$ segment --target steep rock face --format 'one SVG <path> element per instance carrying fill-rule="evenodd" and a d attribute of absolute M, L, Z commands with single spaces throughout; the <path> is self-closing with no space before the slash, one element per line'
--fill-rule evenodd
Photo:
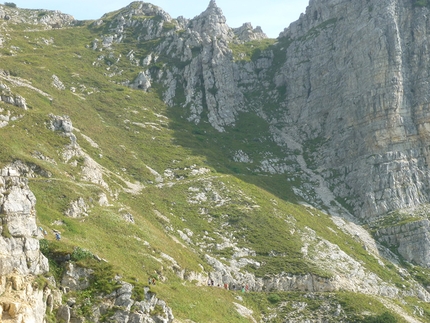
<path fill-rule="evenodd" d="M 422 220 L 393 227 L 390 227 L 378 230 L 377 235 L 379 240 L 391 246 L 395 247 L 402 256 L 409 262 L 418 264 L 425 267 L 430 267 L 430 250 L 429 246 L 430 238 L 430 220 Z"/>
<path fill-rule="evenodd" d="M 20 177 L 20 174 L 16 167 L 11 166 L 2 170 L 0 178 L 0 211 L 2 222 L 0 242 L 2 246 L 2 252 L 0 260 L 0 274 L 5 275 L 10 274 L 14 269 L 24 275 L 28 274 L 32 274 L 36 275 L 44 273 L 48 270 L 48 263 L 46 258 L 39 252 L 39 241 L 33 237 L 37 236 L 37 231 L 35 205 L 36 199 L 34 195 L 28 188 L 26 178 Z"/>
<path fill-rule="evenodd" d="M 48 260 L 39 252 L 39 240 L 35 238 L 38 233 L 35 208 L 36 198 L 27 185 L 27 179 L 21 176 L 21 171 L 25 170 L 25 165 L 18 162 L 1 170 L 0 177 L 0 216 L 2 220 L 0 242 L 0 301 L 3 319 L 8 319 L 12 322 L 34 322 L 39 323 L 43 322 L 46 308 L 43 291 L 39 289 L 37 285 L 33 286 L 34 275 L 45 274 L 48 270 Z"/>
<path fill-rule="evenodd" d="M 316 1 L 311 1 L 304 15 L 281 34 L 282 39 L 288 39 L 292 42 L 286 51 L 286 61 L 275 77 L 276 85 L 285 90 L 284 114 L 291 124 L 297 125 L 304 145 L 313 140 L 319 144 L 312 148 L 308 148 L 316 168 L 326 169 L 322 174 L 329 182 L 336 195 L 346 199 L 359 217 L 366 219 L 396 209 L 415 206 L 428 201 L 428 148 L 425 142 L 428 135 L 428 99 L 425 93 L 427 78 L 425 66 L 430 58 L 426 52 L 428 29 L 427 8 L 414 8 L 411 1 L 389 0 L 375 2 L 361 1 Z"/>
<path fill-rule="evenodd" d="M 217 7 L 216 3 L 212 0 L 206 10 L 201 14 L 188 22 L 187 31 L 183 36 L 169 41 L 176 45 L 177 52 L 182 56 L 180 60 L 189 62 L 185 67 L 183 71 L 179 70 L 173 72 L 171 77 L 167 79 L 167 83 L 171 89 L 166 94 L 167 103 L 173 103 L 173 97 L 183 91 L 185 98 L 183 105 L 189 109 L 190 113 L 189 120 L 196 123 L 200 122 L 202 117 L 207 117 L 211 125 L 220 131 L 224 131 L 224 126 L 234 124 L 237 112 L 244 109 L 243 95 L 237 88 L 236 84 L 237 76 L 237 70 L 232 61 L 232 55 L 227 43 L 235 37 L 234 32 L 226 24 L 226 20 L 222 13 L 221 9 Z M 174 79 L 174 75 L 179 79 L 178 85 Z"/>

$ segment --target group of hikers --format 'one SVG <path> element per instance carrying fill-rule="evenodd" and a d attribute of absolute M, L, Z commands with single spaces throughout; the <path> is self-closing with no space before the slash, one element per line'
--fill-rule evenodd
<path fill-rule="evenodd" d="M 224 289 L 229 290 L 239 290 L 243 292 L 241 293 L 249 292 L 249 286 L 247 285 L 242 285 L 241 287 L 234 285 L 236 284 L 229 283 L 231 284 L 225 283 L 223 285 Z M 208 286 L 215 286 L 214 281 L 213 279 L 209 279 L 208 282 Z M 221 287 L 220 284 L 217 284 L 217 287 Z"/>
<path fill-rule="evenodd" d="M 57 241 L 61 240 L 61 235 L 59 231 L 55 230 L 53 230 L 53 231 L 55 235 L 55 237 Z M 45 230 L 41 227 L 39 227 L 39 229 L 45 237 L 48 234 L 46 230 Z"/>

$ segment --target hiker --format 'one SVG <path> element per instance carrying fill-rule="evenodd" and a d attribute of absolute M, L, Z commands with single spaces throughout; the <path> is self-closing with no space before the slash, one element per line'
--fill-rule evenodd
<path fill-rule="evenodd" d="M 149 276 L 148 281 L 148 285 L 151 285 L 151 278 Z"/>
<path fill-rule="evenodd" d="M 211 281 L 211 286 L 214 286 L 214 280 L 212 278 L 211 280 L 210 283 Z"/>
<path fill-rule="evenodd" d="M 59 241 L 61 238 L 61 236 L 59 232 L 56 232 L 55 235 L 57 241 Z"/>
<path fill-rule="evenodd" d="M 156 285 L 156 281 L 155 278 L 152 278 L 152 284 L 155 285 Z"/>
<path fill-rule="evenodd" d="M 241 289 L 242 293 L 245 293 L 245 288 L 242 284 L 242 288 Z"/>

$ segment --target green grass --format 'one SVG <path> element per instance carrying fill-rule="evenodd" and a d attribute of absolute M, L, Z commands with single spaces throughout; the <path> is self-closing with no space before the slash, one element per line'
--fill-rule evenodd
<path fill-rule="evenodd" d="M 323 317 L 331 322 L 388 322 L 407 322 L 398 315 L 394 315 L 387 311 L 387 308 L 376 298 L 372 296 L 362 294 L 346 292 L 332 293 L 315 293 L 310 298 L 309 294 L 297 292 L 272 292 L 265 294 L 265 297 L 258 293 L 248 293 L 244 295 L 246 305 L 252 308 L 258 313 L 271 317 L 270 322 L 284 322 L 285 318 L 305 320 L 320 319 Z M 336 313 L 339 308 L 341 309 L 341 313 Z M 299 311 L 297 305 L 301 303 Z M 276 310 L 277 308 L 282 310 Z"/>
<path fill-rule="evenodd" d="M 230 43 L 229 46 L 232 51 L 233 55 L 233 59 L 236 61 L 248 61 L 255 60 L 261 55 L 262 51 L 272 48 L 270 47 L 277 41 L 274 39 L 264 39 L 262 40 L 258 40 L 241 43 Z"/>

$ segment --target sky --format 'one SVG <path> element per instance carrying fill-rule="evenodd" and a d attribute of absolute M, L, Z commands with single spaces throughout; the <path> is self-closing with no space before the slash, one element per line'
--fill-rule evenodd
<path fill-rule="evenodd" d="M 298 19 L 301 13 L 305 12 L 309 0 L 216 0 L 217 4 L 222 10 L 229 26 L 234 28 L 239 27 L 246 22 L 251 22 L 254 28 L 257 26 L 261 26 L 264 32 L 271 38 L 275 38 L 292 22 Z M 73 15 L 75 19 L 82 20 L 94 20 L 100 18 L 103 14 L 120 9 L 130 4 L 133 0 L 29 0 L 13 0 L 5 2 L 13 2 L 20 8 L 60 10 L 61 12 Z M 173 18 L 180 16 L 190 19 L 198 15 L 206 9 L 210 1 L 208 0 L 147 0 L 144 2 L 149 2 L 160 7 L 165 11 Z"/>

